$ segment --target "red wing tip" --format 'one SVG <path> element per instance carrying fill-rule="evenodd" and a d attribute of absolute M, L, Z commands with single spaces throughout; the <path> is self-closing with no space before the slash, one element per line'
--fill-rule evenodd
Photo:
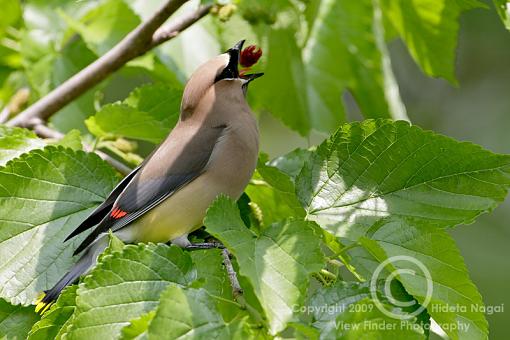
<path fill-rule="evenodd" d="M 114 208 L 111 213 L 110 216 L 114 218 L 114 219 L 118 219 L 124 217 L 127 213 L 127 212 L 122 210 L 118 208 Z"/>

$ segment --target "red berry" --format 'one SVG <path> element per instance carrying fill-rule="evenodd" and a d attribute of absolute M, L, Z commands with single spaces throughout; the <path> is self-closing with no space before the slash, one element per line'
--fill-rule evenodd
<path fill-rule="evenodd" d="M 240 55 L 240 62 L 241 66 L 246 67 L 250 67 L 256 63 L 258 61 L 262 54 L 262 50 L 256 46 L 254 45 L 250 45 L 243 49 Z"/>

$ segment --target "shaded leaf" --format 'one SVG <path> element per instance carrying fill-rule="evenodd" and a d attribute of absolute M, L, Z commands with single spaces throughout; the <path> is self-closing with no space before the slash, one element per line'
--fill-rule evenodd
<path fill-rule="evenodd" d="M 310 110 L 312 114 L 312 125 L 322 131 L 331 131 L 345 120 L 342 99 L 343 92 L 347 88 L 352 92 L 363 115 L 367 118 L 385 117 L 399 119 L 406 119 L 405 109 L 398 94 L 398 88 L 391 70 L 390 60 L 384 40 L 384 31 L 380 18 L 380 12 L 376 2 L 369 0 L 354 1 L 344 0 L 329 0 L 321 2 L 314 26 L 304 52 L 307 75 Z"/>
<path fill-rule="evenodd" d="M 242 330 L 245 326 L 245 320 L 235 320 L 229 324 L 225 322 L 216 307 L 214 302 L 204 289 L 183 288 L 176 285 L 170 285 L 161 295 L 160 303 L 153 318 L 150 322 L 147 333 L 149 339 L 173 338 L 186 339 L 228 339 L 241 338 L 245 339 L 247 334 Z"/>
<path fill-rule="evenodd" d="M 429 325 L 429 317 L 426 311 L 423 311 L 414 318 L 409 314 L 417 310 L 418 306 L 414 300 L 402 287 L 398 281 L 392 281 L 390 287 L 391 297 L 400 303 L 406 303 L 410 306 L 404 308 L 393 305 L 384 292 L 384 282 L 378 282 L 375 287 L 376 289 L 372 294 L 370 283 L 363 283 L 338 281 L 330 287 L 321 287 L 311 296 L 309 305 L 306 307 L 306 311 L 312 315 L 313 326 L 319 329 L 321 334 L 321 339 L 336 339 L 338 332 L 338 319 L 344 321 L 353 318 L 356 313 L 363 312 L 369 314 L 378 307 L 374 304 L 370 305 L 362 306 L 364 302 L 361 300 L 376 298 L 390 311 L 404 318 L 412 318 L 411 323 L 418 330 L 418 334 L 424 335 L 425 331 Z M 387 318 L 384 314 L 382 319 L 386 320 Z M 360 305 L 356 306 L 359 301 Z M 344 324 L 344 328 L 348 324 Z"/>
<path fill-rule="evenodd" d="M 381 0 L 382 7 L 384 15 L 388 18 L 387 22 L 392 24 L 394 28 L 407 46 L 411 55 L 425 73 L 431 76 L 443 77 L 453 83 L 457 82 L 454 74 L 455 56 L 459 26 L 459 16 L 463 11 L 478 7 L 485 6 L 476 0 L 458 0 L 454 1 L 446 0 Z"/>
<path fill-rule="evenodd" d="M 311 119 L 310 115 L 315 113 L 309 111 L 309 106 L 307 97 L 306 78 L 306 73 L 301 54 L 301 51 L 297 44 L 295 37 L 295 31 L 290 28 L 280 28 L 276 29 L 272 29 L 269 34 L 269 47 L 267 53 L 267 64 L 264 71 L 265 75 L 258 80 L 256 84 L 252 85 L 252 89 L 258 98 L 257 105 L 264 109 L 269 110 L 272 114 L 280 119 L 288 126 L 302 135 L 307 135 L 311 127 Z M 278 93 L 277 97 L 274 93 Z"/>
<path fill-rule="evenodd" d="M 301 170 L 305 163 L 310 159 L 312 150 L 300 149 L 296 149 L 288 153 L 272 160 L 267 164 L 277 168 L 281 171 L 287 174 L 294 181 L 299 174 Z"/>
<path fill-rule="evenodd" d="M 25 339 L 33 324 L 39 320 L 39 315 L 34 310 L 32 306 L 25 307 L 21 306 L 15 306 L 10 304 L 4 300 L 0 298 L 0 338 L 7 340 L 20 340 Z"/>
<path fill-rule="evenodd" d="M 409 320 L 401 320 L 393 318 L 384 314 L 376 307 L 375 302 L 368 298 L 366 298 L 355 303 L 347 312 L 340 314 L 336 320 L 336 329 L 335 339 L 401 339 L 405 340 L 412 339 L 426 339 L 423 329 L 418 325 Z M 385 308 L 392 308 L 386 304 Z"/>
<path fill-rule="evenodd" d="M 245 190 L 251 201 L 256 204 L 261 211 L 262 225 L 267 226 L 274 222 L 288 218 L 304 218 L 305 212 L 297 198 L 295 191 L 295 187 L 290 177 L 275 167 L 265 165 L 260 161 L 256 171 L 249 185 Z"/>
<path fill-rule="evenodd" d="M 360 239 L 362 246 L 368 251 L 369 256 L 353 249 L 350 253 L 351 257 L 351 264 L 361 269 L 366 268 L 365 273 L 367 279 L 379 273 L 373 269 L 385 261 L 390 262 L 380 269 L 388 270 L 380 273 L 383 278 L 385 274 L 394 272 L 408 293 L 427 309 L 432 318 L 437 322 L 452 339 L 479 338 L 487 338 L 488 326 L 484 314 L 484 306 L 480 293 L 470 279 L 462 257 L 452 238 L 444 231 L 431 226 L 410 224 L 397 219 L 393 219 L 377 226 L 366 236 Z"/>
<path fill-rule="evenodd" d="M 197 279 L 205 279 L 205 283 L 202 287 L 210 294 L 222 297 L 231 298 L 232 296 L 230 284 L 226 275 L 226 271 L 223 265 L 223 260 L 220 249 L 206 249 L 204 250 L 197 250 L 190 252 L 190 255 L 197 271 Z"/>

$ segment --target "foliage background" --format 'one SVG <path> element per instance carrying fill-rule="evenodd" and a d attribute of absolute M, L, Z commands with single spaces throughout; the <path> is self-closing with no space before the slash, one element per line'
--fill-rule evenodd
<path fill-rule="evenodd" d="M 461 140 L 472 141 L 495 152 L 506 153 L 510 152 L 510 135 L 507 130 L 510 124 L 510 34 L 501 24 L 495 11 L 479 9 L 467 12 L 461 16 L 458 48 L 456 62 L 456 75 L 460 86 L 455 87 L 443 80 L 426 77 L 419 69 L 409 55 L 402 43 L 398 42 L 390 44 L 393 66 L 400 88 L 401 95 L 411 121 L 424 128 L 433 130 Z M 507 335 L 510 300 L 510 292 L 506 289 L 510 284 L 510 266 L 507 259 L 510 258 L 510 202 L 507 200 L 489 215 L 483 215 L 474 223 L 452 231 L 453 235 L 464 257 L 472 279 L 479 289 L 487 305 L 505 305 L 505 312 L 487 316 L 491 331 L 491 338 L 500 339 Z M 276 155 L 292 150 L 294 145 L 306 147 L 307 141 L 290 132 L 267 114 L 262 119 L 263 148 Z M 349 116 L 353 119 L 362 119 L 358 114 L 353 113 Z M 288 146 L 288 141 L 293 138 L 292 146 Z"/>
<path fill-rule="evenodd" d="M 510 35 L 502 25 L 495 11 L 491 8 L 468 11 L 461 18 L 461 27 L 456 65 L 457 89 L 444 80 L 432 79 L 424 75 L 416 65 L 401 42 L 390 43 L 389 50 L 392 57 L 393 69 L 399 84 L 401 95 L 411 121 L 420 126 L 463 140 L 469 140 L 496 152 L 510 153 L 510 136 L 507 131 L 510 121 L 510 42 Z M 510 308 L 510 294 L 506 288 L 510 285 L 509 256 L 510 229 L 507 222 L 510 217 L 510 203 L 506 202 L 490 215 L 483 215 L 473 225 L 465 226 L 453 233 L 466 260 L 472 279 L 477 285 L 487 305 L 498 305 L 503 303 Z M 44 36 L 26 37 L 30 57 L 22 62 L 29 63 L 31 70 L 29 82 L 36 85 L 39 95 L 43 95 L 48 89 L 85 65 L 95 56 L 82 45 L 77 44 L 65 51 L 67 58 L 53 60 L 44 43 Z M 231 40 L 227 31 L 218 42 L 205 32 L 203 27 L 194 27 L 179 40 L 174 41 L 161 48 L 160 55 L 168 67 L 173 64 L 184 71 L 181 78 L 194 69 L 195 65 L 220 51 Z M 124 99 L 133 88 L 152 79 L 163 80 L 170 84 L 175 81 L 170 74 L 163 72 L 159 65 L 148 60 L 145 64 L 126 67 L 103 86 L 104 97 L 98 99 L 102 104 Z M 323 134 L 315 133 L 305 139 L 293 132 L 267 113 L 261 113 L 262 150 L 274 157 L 297 147 L 315 144 L 323 138 Z M 84 120 L 70 117 L 69 111 L 84 113 L 94 111 L 94 90 L 53 118 L 53 122 L 64 131 Z M 137 18 L 126 12 L 121 25 L 101 39 L 93 40 L 89 49 L 100 54 L 130 28 L 130 20 L 135 23 Z M 33 25 L 47 25 L 51 34 L 61 34 L 61 29 L 57 23 L 62 23 L 62 15 L 48 11 L 41 17 L 34 17 Z M 487 316 L 491 327 L 491 337 L 500 338 L 506 335 L 508 312 Z M 351 98 L 346 97 L 348 120 L 358 120 L 362 119 Z M 178 55 L 179 47 L 197 58 L 192 60 L 181 58 L 169 59 L 167 55 Z M 134 1 L 133 6 L 140 8 L 147 14 L 153 9 L 142 6 L 143 1 Z M 198 36 L 194 44 L 183 44 L 183 40 Z M 3 88 L 0 93 L 4 99 L 9 97 L 8 88 Z M 150 144 L 139 143 L 142 149 L 150 149 Z M 108 26 L 99 26 L 97 30 L 108 31 Z M 33 1 L 35 7 L 43 2 Z M 80 130 L 86 131 L 84 124 Z"/>
<path fill-rule="evenodd" d="M 472 141 L 495 152 L 506 153 L 510 152 L 510 135 L 507 130 L 510 124 L 510 34 L 501 24 L 496 11 L 479 9 L 464 13 L 461 17 L 456 63 L 456 75 L 460 86 L 455 87 L 443 80 L 426 77 L 419 69 L 409 55 L 402 43 L 398 42 L 390 44 L 393 66 L 400 88 L 401 95 L 411 121 L 424 128 L 433 130 L 461 140 Z M 510 265 L 507 260 L 510 256 L 510 202 L 507 200 L 489 215 L 483 215 L 474 223 L 452 231 L 453 235 L 464 257 L 472 279 L 479 289 L 487 305 L 505 305 L 505 312 L 487 316 L 491 331 L 491 338 L 500 339 L 507 335 L 510 300 L 510 292 L 506 289 L 510 284 Z M 292 150 L 294 145 L 306 146 L 307 141 L 290 132 L 267 114 L 262 119 L 263 148 L 276 155 Z M 349 116 L 353 119 L 362 119 L 358 114 L 353 113 Z M 288 141 L 293 137 L 293 146 L 288 146 Z"/>

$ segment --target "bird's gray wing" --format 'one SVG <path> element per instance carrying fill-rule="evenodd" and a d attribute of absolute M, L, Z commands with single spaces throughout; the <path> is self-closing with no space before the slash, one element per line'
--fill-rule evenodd
<path fill-rule="evenodd" d="M 141 171 L 136 174 L 119 196 L 110 211 L 91 234 L 85 239 L 74 253 L 79 253 L 95 240 L 98 235 L 109 230 L 116 231 L 124 227 L 149 211 L 185 185 L 200 175 L 204 170 L 210 158 L 216 144 L 225 130 L 226 124 L 212 127 L 202 127 L 190 138 L 183 137 L 180 141 L 179 133 L 169 136 L 170 140 L 162 145 L 152 156 Z"/>
<path fill-rule="evenodd" d="M 132 171 L 119 182 L 109 195 L 104 202 L 97 207 L 72 233 L 68 235 L 64 241 L 65 242 L 81 233 L 86 230 L 90 229 L 99 223 L 111 210 L 115 201 L 123 190 L 127 187 L 128 184 L 133 178 L 139 170 L 142 165 L 140 165 Z"/>

